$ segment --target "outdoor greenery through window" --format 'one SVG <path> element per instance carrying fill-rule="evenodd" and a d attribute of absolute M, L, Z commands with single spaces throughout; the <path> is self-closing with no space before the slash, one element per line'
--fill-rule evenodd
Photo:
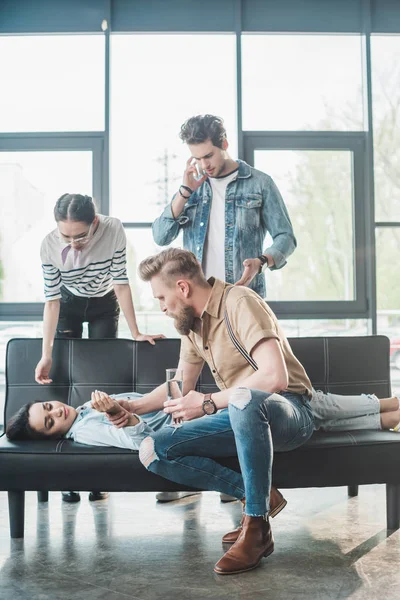
<path fill-rule="evenodd" d="M 354 280 L 352 160 L 352 153 L 344 151 L 285 151 L 255 150 L 255 167 L 271 175 L 283 196 L 292 221 L 298 245 L 293 255 L 289 257 L 287 265 L 280 270 L 266 271 L 267 300 L 291 301 L 322 300 L 354 300 Z M 268 240 L 265 245 L 266 248 L 272 240 Z"/>
<path fill-rule="evenodd" d="M 400 36 L 373 36 L 371 40 L 372 58 L 372 74 L 374 133 L 375 218 L 378 224 L 375 230 L 376 246 L 378 332 L 389 336 L 391 340 L 391 363 L 396 367 L 392 374 L 392 384 L 395 389 L 400 389 L 400 279 L 399 275 L 400 253 Z M 379 226 L 379 222 L 393 223 L 392 227 Z"/>
<path fill-rule="evenodd" d="M 372 58 L 372 75 L 374 134 L 374 160 L 375 196 L 375 221 L 400 222 L 400 36 L 373 36 L 371 40 Z"/>

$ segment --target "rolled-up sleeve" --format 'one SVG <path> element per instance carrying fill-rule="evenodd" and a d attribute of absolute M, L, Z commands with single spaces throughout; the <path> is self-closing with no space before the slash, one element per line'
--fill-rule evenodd
<path fill-rule="evenodd" d="M 269 269 L 273 270 L 282 268 L 287 263 L 287 259 L 295 250 L 297 243 L 290 218 L 285 204 L 278 188 L 270 176 L 266 176 L 265 186 L 263 192 L 263 199 L 262 218 L 266 228 L 273 240 L 273 244 L 264 250 L 262 254 L 268 254 L 272 256 L 274 260 L 274 265 Z"/>
<path fill-rule="evenodd" d="M 153 237 L 156 244 L 163 246 L 170 244 L 178 236 L 181 225 L 179 218 L 175 219 L 172 213 L 172 202 L 167 205 L 161 215 L 153 222 L 152 229 Z"/>
<path fill-rule="evenodd" d="M 204 362 L 204 358 L 200 355 L 191 339 L 187 336 L 182 336 L 181 340 L 180 355 L 180 359 L 186 362 L 193 364 L 200 364 Z"/>
<path fill-rule="evenodd" d="M 88 445 L 117 447 L 134 450 L 138 450 L 141 443 L 145 436 L 154 433 L 152 429 L 139 416 L 140 422 L 136 425 L 128 427 L 118 428 L 109 423 L 96 421 L 92 424 L 86 424 L 82 420 L 82 427 L 77 427 L 74 433 L 73 438 L 76 442 Z"/>

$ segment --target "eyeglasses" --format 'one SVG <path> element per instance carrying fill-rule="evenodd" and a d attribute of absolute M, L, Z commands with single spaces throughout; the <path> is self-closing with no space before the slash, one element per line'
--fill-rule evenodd
<path fill-rule="evenodd" d="M 63 242 L 67 244 L 76 243 L 85 244 L 89 241 L 93 224 L 93 221 L 86 232 L 77 236 L 72 237 L 66 236 L 60 232 L 59 231 L 60 238 Z"/>

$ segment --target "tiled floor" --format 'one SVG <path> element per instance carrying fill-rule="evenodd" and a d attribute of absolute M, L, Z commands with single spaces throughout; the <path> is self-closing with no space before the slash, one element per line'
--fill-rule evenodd
<path fill-rule="evenodd" d="M 126 599 L 199 600 L 226 599 L 315 600 L 337 599 L 368 600 L 373 599 L 396 600 L 400 599 L 400 532 L 387 532 L 385 526 L 385 486 L 367 486 L 360 489 L 359 497 L 348 499 L 346 488 L 284 491 L 289 505 L 272 523 L 275 540 L 275 552 L 254 572 L 222 578 L 213 573 L 213 565 L 222 554 L 221 537 L 240 518 L 240 503 L 222 505 L 217 493 L 206 493 L 169 504 L 157 504 L 154 494 L 113 493 L 108 500 L 90 504 L 85 493 L 79 506 L 62 504 L 60 494 L 52 493 L 48 504 L 37 505 L 35 493 L 26 494 L 26 528 L 24 540 L 9 540 L 7 494 L 0 492 L 0 600 L 122 600 Z"/>

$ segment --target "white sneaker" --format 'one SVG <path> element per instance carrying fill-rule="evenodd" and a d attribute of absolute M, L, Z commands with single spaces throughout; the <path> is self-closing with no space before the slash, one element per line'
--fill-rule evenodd
<path fill-rule="evenodd" d="M 183 498 L 202 493 L 193 491 L 191 492 L 161 492 L 156 494 L 156 500 L 160 502 L 168 502 L 182 499 Z"/>

